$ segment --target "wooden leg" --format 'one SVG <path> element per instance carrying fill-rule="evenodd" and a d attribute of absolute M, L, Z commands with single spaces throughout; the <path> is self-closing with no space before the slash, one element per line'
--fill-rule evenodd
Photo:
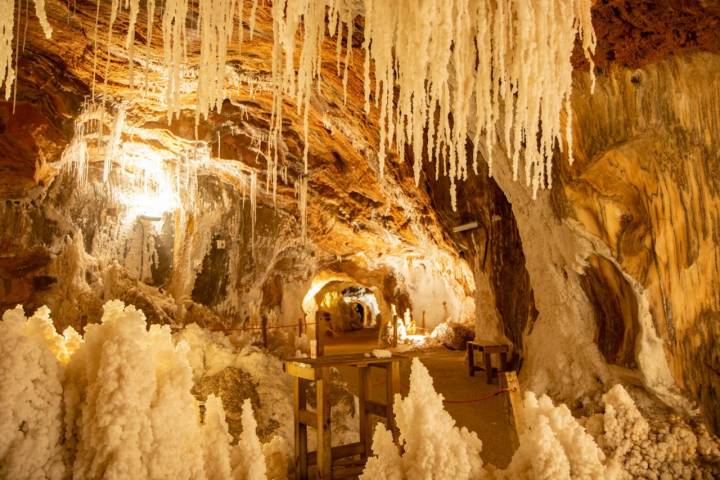
<path fill-rule="evenodd" d="M 364 460 L 371 455 L 372 431 L 366 408 L 366 402 L 369 398 L 370 371 L 370 367 L 358 367 L 359 381 L 359 430 L 361 447 L 364 449 L 361 455 Z"/>
<path fill-rule="evenodd" d="M 508 371 L 508 353 L 506 352 L 501 352 L 500 355 L 500 363 L 498 371 Z"/>
<path fill-rule="evenodd" d="M 468 370 L 469 376 L 474 376 L 475 371 L 474 356 L 474 346 L 470 343 L 468 341 L 467 346 L 467 352 Z"/>
<path fill-rule="evenodd" d="M 487 384 L 492 384 L 493 374 L 491 358 L 491 357 L 490 353 L 483 352 L 484 358 L 484 366 L 486 374 L 486 380 Z"/>
<path fill-rule="evenodd" d="M 393 361 L 387 366 L 386 373 L 386 402 L 388 415 L 387 420 L 388 429 L 391 431 L 396 442 L 398 441 L 399 433 L 395 419 L 393 408 L 395 393 L 400 393 L 400 365 L 399 361 Z"/>
<path fill-rule="evenodd" d="M 294 377 L 294 413 L 295 427 L 294 431 L 295 435 L 295 473 L 297 480 L 305 480 L 308 478 L 307 451 L 307 426 L 300 422 L 300 411 L 307 408 L 306 395 L 305 387 L 307 382 L 298 377 Z"/>
<path fill-rule="evenodd" d="M 316 381 L 317 399 L 317 418 L 318 422 L 317 429 L 317 479 L 330 480 L 332 473 L 331 436 L 331 424 L 329 395 L 330 383 L 330 371 L 329 367 L 321 367 L 321 378 Z"/>

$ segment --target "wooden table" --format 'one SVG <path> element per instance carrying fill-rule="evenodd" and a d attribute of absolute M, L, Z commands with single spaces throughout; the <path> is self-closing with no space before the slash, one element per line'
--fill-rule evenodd
<path fill-rule="evenodd" d="M 394 394 L 400 391 L 400 361 L 405 358 L 394 354 L 389 358 L 377 358 L 360 353 L 354 354 L 321 356 L 317 358 L 292 358 L 284 360 L 284 370 L 294 378 L 295 479 L 308 479 L 308 465 L 315 463 L 317 468 L 317 479 L 340 478 L 345 475 L 358 475 L 362 468 L 338 468 L 333 473 L 333 461 L 348 457 L 359 455 L 362 462 L 370 455 L 373 429 L 371 415 L 386 418 L 388 428 L 396 439 L 398 434 L 392 409 Z M 348 366 L 358 368 L 359 386 L 360 442 L 331 448 L 331 423 L 329 398 L 330 380 L 330 368 Z M 377 368 L 386 370 L 385 404 L 370 400 L 370 368 Z M 308 411 L 306 389 L 310 382 L 315 382 L 317 400 L 315 412 Z M 317 452 L 307 453 L 307 426 L 315 428 L 317 432 Z"/>
<path fill-rule="evenodd" d="M 498 372 L 508 371 L 508 361 L 509 345 L 505 344 L 496 344 L 479 341 L 467 341 L 468 370 L 469 376 L 474 376 L 475 371 L 486 371 L 486 381 L 489 385 Z M 475 350 L 483 355 L 483 363 L 482 367 L 475 365 Z M 497 369 L 492 367 L 492 355 L 499 355 L 499 365 Z"/>

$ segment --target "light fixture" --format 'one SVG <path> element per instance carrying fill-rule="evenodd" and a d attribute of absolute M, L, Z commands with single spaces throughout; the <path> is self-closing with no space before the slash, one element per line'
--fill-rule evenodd
<path fill-rule="evenodd" d="M 475 229 L 479 227 L 479 223 L 477 221 L 473 221 L 458 226 L 453 228 L 453 232 L 455 233 L 459 233 L 461 232 Z"/>

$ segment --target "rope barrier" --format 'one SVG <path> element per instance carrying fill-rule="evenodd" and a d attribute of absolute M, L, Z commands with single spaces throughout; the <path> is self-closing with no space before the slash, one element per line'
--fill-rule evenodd
<path fill-rule="evenodd" d="M 260 326 L 254 327 L 240 327 L 236 328 L 230 327 L 220 327 L 210 328 L 206 330 L 216 332 L 243 331 L 260 330 L 267 329 L 265 330 L 279 329 L 296 328 L 302 326 L 304 327 L 317 325 L 314 323 L 310 323 L 304 324 L 298 324 L 275 326 L 268 326 L 264 327 Z M 173 329 L 176 330 L 180 330 L 184 328 L 184 326 L 174 326 Z"/>
<path fill-rule="evenodd" d="M 316 323 L 309 323 L 307 324 L 299 324 L 276 326 L 268 326 L 264 327 L 260 326 L 256 327 L 243 327 L 239 328 L 225 327 L 221 327 L 210 329 L 208 330 L 212 331 L 240 331 L 259 330 L 263 330 L 263 328 L 267 330 L 278 329 L 292 328 L 296 328 L 300 326 L 312 326 Z"/>
<path fill-rule="evenodd" d="M 472 399 L 454 400 L 447 399 L 443 399 L 443 404 L 460 404 L 475 403 L 490 399 L 503 393 L 510 392 L 514 390 L 510 388 L 502 388 L 490 394 L 480 397 Z M 372 382 L 374 387 L 386 383 L 383 381 L 377 381 Z M 409 390 L 411 386 L 401 381 L 401 385 L 404 389 Z"/>
<path fill-rule="evenodd" d="M 444 399 L 443 403 L 452 404 L 457 404 L 474 403 L 482 401 L 487 400 L 503 393 L 512 391 L 510 389 L 504 388 L 500 389 L 493 393 L 485 396 L 473 399 L 463 400 L 454 400 Z"/>

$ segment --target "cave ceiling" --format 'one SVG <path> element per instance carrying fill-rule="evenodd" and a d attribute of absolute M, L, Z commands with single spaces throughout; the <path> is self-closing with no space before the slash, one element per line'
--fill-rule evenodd
<path fill-rule="evenodd" d="M 168 123 L 163 105 L 163 71 L 152 66 L 162 63 L 162 28 L 154 26 L 151 48 L 147 49 L 145 9 L 141 6 L 137 22 L 133 88 L 129 84 L 130 68 L 123 42 L 127 24 L 126 13 L 119 16 L 108 44 L 109 2 L 78 1 L 69 3 L 50 0 L 45 8 L 54 31 L 51 39 L 46 39 L 31 10 L 28 17 L 22 2 L 17 2 L 20 37 L 17 97 L 0 105 L 0 197 L 21 198 L 50 182 L 60 163 L 60 156 L 74 134 L 74 119 L 95 88 L 96 98 L 109 104 L 127 103 L 127 123 L 133 127 L 132 138 L 177 154 L 192 140 L 207 141 L 214 163 L 235 162 L 265 172 L 267 146 L 256 140 L 267 134 L 272 100 L 271 86 L 272 22 L 270 5 L 259 4 L 252 40 L 247 31 L 240 52 L 236 43 L 229 47 L 227 60 L 235 72 L 236 88 L 229 88 L 220 112 L 213 111 L 195 127 L 194 92 L 186 88 L 179 117 Z M 356 24 L 345 103 L 341 78 L 336 74 L 335 39 L 324 39 L 322 95 L 313 97 L 310 108 L 309 203 L 308 227 L 319 246 L 343 254 L 358 250 L 383 252 L 389 240 L 414 246 L 427 237 L 444 246 L 449 240 L 439 227 L 427 189 L 415 188 L 409 161 L 392 154 L 384 180 L 379 182 L 374 151 L 378 142 L 377 116 L 374 108 L 368 117 L 363 111 L 361 24 Z M 720 8 L 710 2 L 631 2 L 614 0 L 595 2 L 592 19 L 599 39 L 596 60 L 598 71 L 617 65 L 633 68 L 685 49 L 718 50 Z M 297 206 L 293 181 L 301 175 L 303 143 L 302 116 L 286 101 L 280 163 L 287 179 L 278 183 L 278 195 L 260 194 L 259 202 L 295 214 Z M 200 46 L 190 37 L 187 56 L 196 57 Z M 207 168 L 232 183 L 224 168 Z M 100 8 L 95 48 L 95 8 Z M 577 69 L 586 68 L 578 54 Z M 412 225 L 408 218 L 422 219 Z M 195 11 L 188 18 L 198 18 Z"/>

